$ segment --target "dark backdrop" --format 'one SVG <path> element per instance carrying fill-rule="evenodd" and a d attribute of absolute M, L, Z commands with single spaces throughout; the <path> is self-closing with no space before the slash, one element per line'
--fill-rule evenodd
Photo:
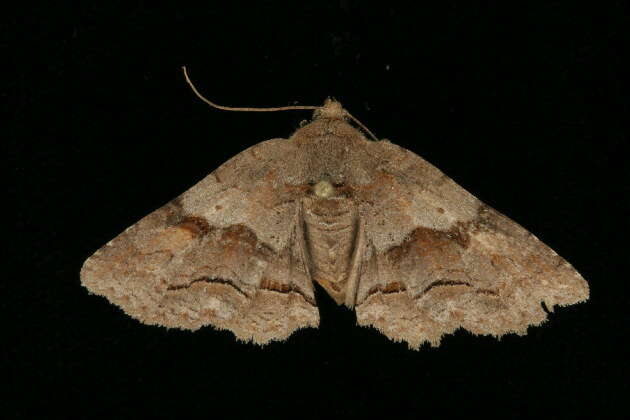
<path fill-rule="evenodd" d="M 628 184 L 622 147 L 627 142 L 628 80 L 621 63 L 627 58 L 628 5 L 622 1 L 584 9 L 570 2 L 536 2 L 521 6 L 480 5 L 461 1 L 415 7 L 387 2 L 378 7 L 359 1 L 312 2 L 211 2 L 203 7 L 162 9 L 130 2 L 84 3 L 71 7 L 51 6 L 10 11 L 2 18 L 8 58 L 2 66 L 12 73 L 2 83 L 8 121 L 4 137 L 10 174 L 5 203 L 16 214 L 5 222 L 16 230 L 10 242 L 2 305 L 8 340 L 3 343 L 5 380 L 13 392 L 4 395 L 10 416 L 21 417 L 39 409 L 50 415 L 91 417 L 103 412 L 133 417 L 196 413 L 210 418 L 226 407 L 231 415 L 380 415 L 422 417 L 475 410 L 511 417 L 612 413 L 627 390 L 628 364 L 621 340 L 628 338 L 627 249 Z M 317 105 L 332 95 L 375 133 L 422 155 L 483 201 L 517 221 L 567 259 L 591 284 L 590 302 L 556 310 L 543 326 L 530 328 L 528 336 L 476 337 L 462 330 L 444 339 L 440 347 L 412 351 L 370 329 L 356 327 L 353 312 L 337 306 L 318 288 L 321 328 L 298 331 L 288 341 L 261 347 L 236 342 L 231 333 L 207 328 L 191 333 L 143 325 L 80 286 L 79 271 L 84 259 L 127 227 L 190 187 L 231 156 L 264 139 L 289 136 L 310 112 L 234 113 L 211 109 L 192 96 L 179 70 L 186 63 L 199 89 L 218 103 L 235 106 Z"/>

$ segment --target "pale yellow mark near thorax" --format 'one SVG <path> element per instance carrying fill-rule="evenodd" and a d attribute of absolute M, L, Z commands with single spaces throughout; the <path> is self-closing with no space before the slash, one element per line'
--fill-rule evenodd
<path fill-rule="evenodd" d="M 327 198 L 332 197 L 335 193 L 335 189 L 333 185 L 329 181 L 325 180 L 320 180 L 313 188 L 315 195 L 321 198 Z"/>

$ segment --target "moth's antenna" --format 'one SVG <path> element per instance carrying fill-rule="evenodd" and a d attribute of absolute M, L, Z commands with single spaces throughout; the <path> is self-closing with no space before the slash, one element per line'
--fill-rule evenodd
<path fill-rule="evenodd" d="M 182 66 L 185 79 L 197 97 L 207 104 L 217 109 L 229 111 L 242 111 L 267 112 L 293 110 L 318 110 L 323 108 L 320 106 L 295 106 L 273 107 L 264 108 L 244 107 L 231 107 L 219 105 L 209 100 L 199 93 L 188 76 L 186 66 Z M 344 114 L 350 118 L 375 140 L 378 141 L 380 140 L 363 124 L 357 119 L 345 110 L 343 110 Z"/>
<path fill-rule="evenodd" d="M 350 112 L 345 111 L 345 115 L 346 115 L 350 118 L 358 125 L 376 141 L 380 141 L 369 129 L 356 118 L 349 113 Z"/>
<path fill-rule="evenodd" d="M 264 108 L 242 107 L 232 107 L 222 106 L 214 103 L 207 99 L 199 93 L 191 81 L 187 73 L 187 70 L 185 66 L 182 66 L 183 73 L 187 82 L 197 97 L 209 105 L 218 109 L 230 111 L 242 111 L 265 112 L 281 111 L 290 110 L 314 110 L 321 109 L 321 106 L 294 106 L 274 107 Z"/>

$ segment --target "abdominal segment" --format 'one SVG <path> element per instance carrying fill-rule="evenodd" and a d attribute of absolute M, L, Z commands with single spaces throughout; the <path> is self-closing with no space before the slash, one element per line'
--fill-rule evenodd
<path fill-rule="evenodd" d="M 338 304 L 343 304 L 348 291 L 348 277 L 351 267 L 358 234 L 358 220 L 356 208 L 352 200 L 345 198 L 333 198 L 329 199 L 315 198 L 305 198 L 303 204 L 304 240 L 312 278 L 325 288 Z"/>

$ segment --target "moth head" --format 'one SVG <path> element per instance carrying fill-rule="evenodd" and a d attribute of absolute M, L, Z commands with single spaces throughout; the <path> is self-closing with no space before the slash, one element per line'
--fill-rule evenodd
<path fill-rule="evenodd" d="M 333 99 L 329 98 L 324 102 L 324 105 L 315 111 L 314 116 L 315 118 L 336 119 L 346 119 L 348 115 L 347 113 L 340 103 Z"/>

